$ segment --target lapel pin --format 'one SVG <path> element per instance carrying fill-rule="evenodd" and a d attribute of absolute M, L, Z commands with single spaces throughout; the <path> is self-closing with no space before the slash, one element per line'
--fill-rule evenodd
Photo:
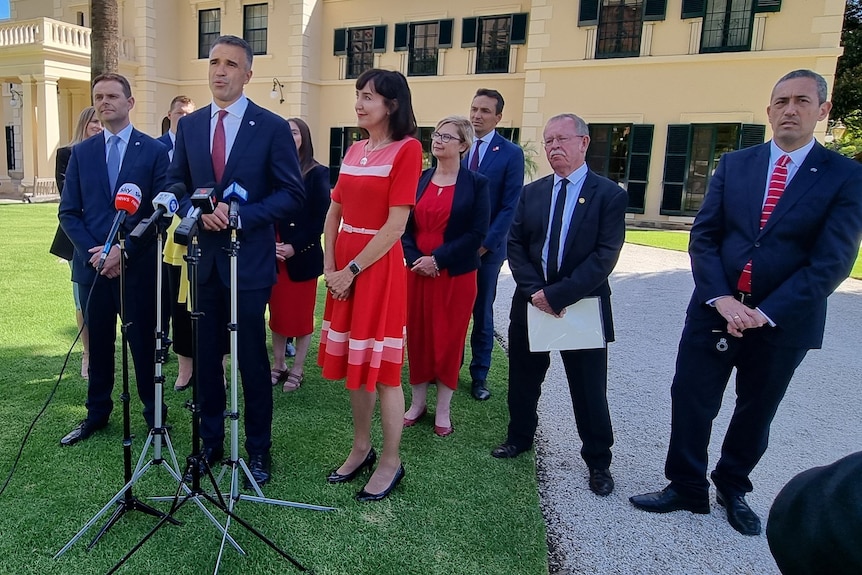
<path fill-rule="evenodd" d="M 495 146 L 492 150 L 494 152 L 500 151 L 499 150 L 499 146 Z"/>
<path fill-rule="evenodd" d="M 809 169 L 811 170 L 810 171 L 814 173 L 816 173 L 818 171 L 817 168 L 813 167 Z"/>
<path fill-rule="evenodd" d="M 139 142 L 135 142 L 135 146 L 140 146 L 140 142 L 138 141 Z"/>
<path fill-rule="evenodd" d="M 585 203 L 585 199 L 581 197 L 578 199 L 578 203 L 580 204 L 584 204 Z"/>
<path fill-rule="evenodd" d="M 249 125 L 252 126 L 256 125 L 255 124 L 255 122 L 253 121 L 249 121 Z"/>

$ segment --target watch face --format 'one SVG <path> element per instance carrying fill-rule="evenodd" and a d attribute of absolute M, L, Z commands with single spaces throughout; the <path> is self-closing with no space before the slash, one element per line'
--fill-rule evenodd
<path fill-rule="evenodd" d="M 358 275 L 361 270 L 360 269 L 356 263 L 352 262 L 349 264 L 349 268 L 353 275 Z"/>

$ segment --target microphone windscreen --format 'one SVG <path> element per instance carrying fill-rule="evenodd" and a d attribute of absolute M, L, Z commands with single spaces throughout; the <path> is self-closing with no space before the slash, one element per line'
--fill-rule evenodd
<path fill-rule="evenodd" d="M 133 183 L 124 183 L 119 189 L 115 198 L 115 208 L 119 211 L 124 211 L 129 215 L 133 215 L 140 206 L 142 195 L 140 187 Z"/>
<path fill-rule="evenodd" d="M 167 217 L 173 216 L 179 208 L 178 200 L 174 194 L 169 191 L 164 191 L 156 195 L 152 202 L 154 208 L 157 209 L 161 208 L 164 212 L 164 216 Z"/>

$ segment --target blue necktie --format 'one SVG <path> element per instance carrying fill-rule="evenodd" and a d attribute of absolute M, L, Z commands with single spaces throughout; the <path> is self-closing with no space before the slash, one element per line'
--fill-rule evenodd
<path fill-rule="evenodd" d="M 563 216 L 567 193 L 567 189 L 568 179 L 561 179 L 561 186 L 554 206 L 553 217 L 551 223 L 548 254 L 547 269 L 547 279 L 549 284 L 555 283 L 559 278 L 558 264 L 560 249 L 560 239 L 562 228 Z"/>
<path fill-rule="evenodd" d="M 120 169 L 120 154 L 119 147 L 120 137 L 115 135 L 108 138 L 107 169 L 111 193 L 113 194 L 116 188 L 116 186 Z"/>

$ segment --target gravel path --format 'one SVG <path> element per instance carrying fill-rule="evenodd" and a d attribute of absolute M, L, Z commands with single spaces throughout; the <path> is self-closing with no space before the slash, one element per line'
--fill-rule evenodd
<path fill-rule="evenodd" d="M 589 491 L 565 376 L 558 354 L 554 356 L 541 396 L 537 452 L 540 494 L 548 529 L 550 574 L 701 575 L 778 574 L 764 535 L 749 538 L 738 534 L 728 525 L 723 510 L 713 502 L 711 515 L 696 515 L 686 512 L 657 515 L 638 511 L 629 504 L 628 496 L 665 487 L 663 469 L 670 429 L 670 387 L 685 308 L 693 286 L 687 254 L 628 244 L 611 279 L 617 342 L 610 346 L 608 394 L 616 441 L 612 469 L 617 490 L 607 498 L 598 498 Z M 831 298 L 823 350 L 810 352 L 797 372 L 773 423 L 770 448 L 752 475 L 755 491 L 746 498 L 764 522 L 775 495 L 790 478 L 804 469 L 828 463 L 862 448 L 862 412 L 858 387 L 862 364 L 856 323 L 862 315 L 862 281 L 847 280 Z M 505 265 L 500 278 L 495 317 L 497 328 L 505 340 L 513 282 Z M 735 398 L 731 384 L 716 422 L 709 452 L 712 465 L 717 459 Z"/>

